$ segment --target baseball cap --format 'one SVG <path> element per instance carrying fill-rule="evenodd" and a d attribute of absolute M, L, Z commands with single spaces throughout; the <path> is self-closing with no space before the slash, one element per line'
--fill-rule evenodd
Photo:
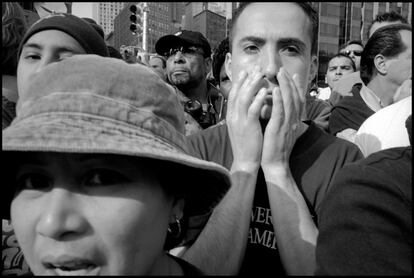
<path fill-rule="evenodd" d="M 199 32 L 186 30 L 183 30 L 178 32 L 173 35 L 167 35 L 162 37 L 156 42 L 155 49 L 158 54 L 162 56 L 172 48 L 179 46 L 197 46 L 202 48 L 204 52 L 204 57 L 209 57 L 211 54 L 211 48 L 209 43 L 205 37 Z"/>

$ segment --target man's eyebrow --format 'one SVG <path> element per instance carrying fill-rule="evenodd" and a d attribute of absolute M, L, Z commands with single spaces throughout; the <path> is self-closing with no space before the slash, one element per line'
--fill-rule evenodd
<path fill-rule="evenodd" d="M 255 36 L 246 36 L 248 37 L 244 37 L 239 41 L 239 45 L 240 44 L 247 42 L 252 42 L 258 45 L 264 45 L 265 43 L 265 39 Z"/>
<path fill-rule="evenodd" d="M 23 45 L 23 49 L 28 48 L 34 48 L 40 49 L 44 48 L 40 45 L 36 43 L 26 43 L 28 44 Z"/>
<path fill-rule="evenodd" d="M 74 48 L 66 46 L 53 46 L 54 50 L 58 52 L 67 52 L 80 53 L 79 51 Z M 37 43 L 28 43 L 23 46 L 23 49 L 28 48 L 35 48 L 39 50 L 42 50 L 43 48 L 43 46 Z"/>
<path fill-rule="evenodd" d="M 299 49 L 303 51 L 306 50 L 307 46 L 306 45 L 302 40 L 295 38 L 282 38 L 277 41 L 278 47 L 280 47 L 288 45 L 294 45 L 298 47 Z"/>

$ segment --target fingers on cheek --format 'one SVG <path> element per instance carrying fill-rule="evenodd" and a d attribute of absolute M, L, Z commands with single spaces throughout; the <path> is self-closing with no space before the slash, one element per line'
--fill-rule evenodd
<path fill-rule="evenodd" d="M 281 90 L 279 87 L 275 87 L 273 90 L 272 94 L 273 96 L 273 101 L 272 114 L 278 117 L 279 117 L 282 115 L 284 115 L 284 107 L 282 95 Z"/>

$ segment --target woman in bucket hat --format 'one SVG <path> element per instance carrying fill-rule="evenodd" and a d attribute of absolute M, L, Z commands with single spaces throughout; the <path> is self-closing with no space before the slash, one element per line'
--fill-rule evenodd
<path fill-rule="evenodd" d="M 2 152 L 10 158 L 7 173 L 7 186 L 4 191 L 7 196 L 6 208 L 2 210 L 10 214 L 18 241 L 33 274 L 72 275 L 76 274 L 107 275 L 182 275 L 201 274 L 198 269 L 182 260 L 168 254 L 165 250 L 175 245 L 168 242 L 170 238 L 179 238 L 184 231 L 183 219 L 209 213 L 230 187 L 230 178 L 226 169 L 214 163 L 201 160 L 189 155 L 184 133 L 184 116 L 179 102 L 172 88 L 145 66 L 129 65 L 117 59 L 100 57 L 96 55 L 77 55 L 43 68 L 31 82 L 30 93 L 20 97 L 16 118 L 9 127 L 3 130 Z"/>

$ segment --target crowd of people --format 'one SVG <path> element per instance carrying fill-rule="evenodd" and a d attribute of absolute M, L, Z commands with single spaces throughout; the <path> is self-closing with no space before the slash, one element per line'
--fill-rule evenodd
<path fill-rule="evenodd" d="M 94 20 L 63 13 L 52 13 L 29 26 L 18 3 L 2 2 L 3 49 L 2 54 L 2 150 L 6 163 L 2 208 L 2 275 L 364 275 L 412 275 L 412 122 L 411 118 L 412 66 L 412 30 L 406 19 L 394 12 L 380 14 L 372 21 L 368 42 L 348 41 L 328 62 L 324 89 L 313 86 L 318 69 L 318 14 L 308 2 L 242 2 L 233 18 L 229 36 L 214 49 L 200 32 L 185 30 L 158 38 L 155 47 L 157 54 L 144 61 L 106 45 L 102 29 Z"/>

